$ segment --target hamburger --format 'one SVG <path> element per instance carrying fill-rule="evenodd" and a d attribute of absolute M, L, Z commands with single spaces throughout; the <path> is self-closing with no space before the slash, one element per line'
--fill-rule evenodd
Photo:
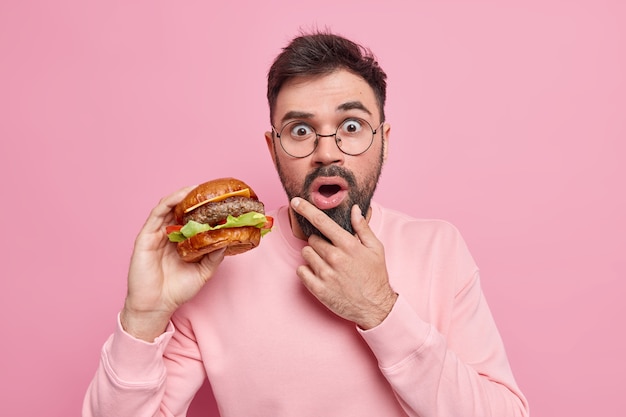
<path fill-rule="evenodd" d="M 174 209 L 176 224 L 168 226 L 166 230 L 169 240 L 177 244 L 177 252 L 185 262 L 198 262 L 204 255 L 225 247 L 225 255 L 236 255 L 252 249 L 259 245 L 261 237 L 271 230 L 273 219 L 265 215 L 264 206 L 250 186 L 235 178 L 220 178 L 200 184 L 189 193 Z"/>

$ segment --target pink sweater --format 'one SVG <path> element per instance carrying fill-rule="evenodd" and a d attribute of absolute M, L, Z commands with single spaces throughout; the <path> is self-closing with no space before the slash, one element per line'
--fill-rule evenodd
<path fill-rule="evenodd" d="M 452 225 L 441 221 L 417 220 L 374 204 L 370 226 L 384 245 L 391 285 L 400 296 L 388 317 L 378 326 L 365 332 L 330 312 L 303 287 L 294 270 L 303 262 L 299 252 L 305 243 L 292 236 L 286 207 L 277 210 L 274 230 L 266 235 L 258 248 L 241 255 L 226 258 L 218 272 L 192 301 L 177 310 L 167 331 L 151 344 L 131 338 L 119 326 L 103 347 L 100 366 L 86 394 L 83 416 L 184 416 L 194 395 L 208 376 L 222 417 L 283 416 L 314 417 L 412 416 L 427 417 L 528 416 L 528 406 L 513 377 L 499 334 L 481 290 L 478 270 L 459 233 Z"/>

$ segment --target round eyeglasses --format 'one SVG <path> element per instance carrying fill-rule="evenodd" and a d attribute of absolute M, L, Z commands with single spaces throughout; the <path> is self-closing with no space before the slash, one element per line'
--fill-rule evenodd
<path fill-rule="evenodd" d="M 303 158 L 312 154 L 315 150 L 319 142 L 319 137 L 334 137 L 336 145 L 344 154 L 355 156 L 365 153 L 371 147 L 375 135 L 382 126 L 384 121 L 374 130 L 366 120 L 360 118 L 352 117 L 344 120 L 338 125 L 335 133 L 325 135 L 317 133 L 314 127 L 303 121 L 298 120 L 289 122 L 283 126 L 279 133 L 272 125 L 272 129 L 276 134 L 280 141 L 281 146 L 287 154 L 295 158 Z"/>

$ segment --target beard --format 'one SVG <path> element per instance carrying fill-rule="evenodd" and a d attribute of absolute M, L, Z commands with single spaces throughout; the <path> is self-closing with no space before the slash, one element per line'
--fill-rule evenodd
<path fill-rule="evenodd" d="M 348 196 L 340 205 L 331 209 L 321 210 L 341 227 L 350 233 L 354 234 L 351 219 L 351 210 L 354 205 L 358 205 L 363 216 L 367 214 L 382 170 L 383 158 L 383 151 L 375 169 L 359 184 L 351 171 L 337 165 L 320 166 L 308 174 L 301 186 L 286 176 L 277 157 L 276 162 L 277 171 L 286 194 L 290 200 L 297 196 L 311 202 L 310 186 L 316 178 L 334 176 L 343 178 L 349 186 Z M 308 237 L 312 235 L 316 235 L 328 240 L 310 221 L 301 215 L 294 212 L 295 217 L 304 235 Z"/>

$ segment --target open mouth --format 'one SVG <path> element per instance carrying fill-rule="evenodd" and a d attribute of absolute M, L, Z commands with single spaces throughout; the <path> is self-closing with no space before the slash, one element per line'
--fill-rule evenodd
<path fill-rule="evenodd" d="M 327 198 L 339 192 L 342 188 L 337 184 L 324 184 L 326 185 L 321 185 L 318 190 L 319 193 L 323 196 Z"/>
<path fill-rule="evenodd" d="M 344 179 L 339 177 L 318 177 L 313 183 L 311 189 L 312 203 L 322 210 L 334 208 L 341 204 L 343 200 L 347 197 L 348 191 L 348 185 Z"/>

